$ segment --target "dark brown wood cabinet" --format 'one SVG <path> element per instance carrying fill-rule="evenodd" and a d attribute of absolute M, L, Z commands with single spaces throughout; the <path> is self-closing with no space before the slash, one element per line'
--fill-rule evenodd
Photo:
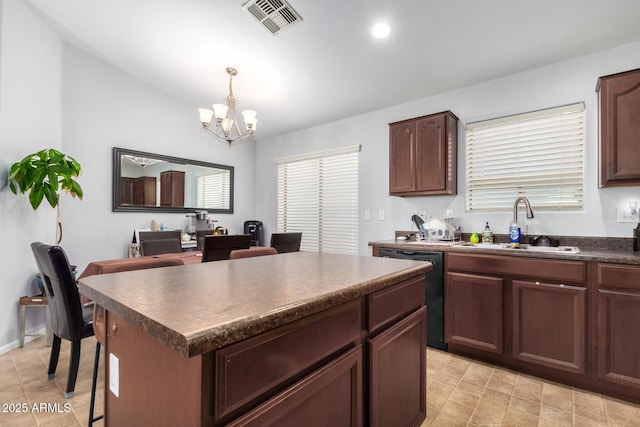
<path fill-rule="evenodd" d="M 449 272 L 446 276 L 446 288 L 445 301 L 447 301 L 445 324 L 445 334 L 447 342 L 499 354 L 503 354 L 503 346 L 504 328 L 503 324 L 504 312 L 504 279 L 497 277 L 490 277 L 472 274 Z"/>
<path fill-rule="evenodd" d="M 586 332 L 587 318 L 586 314 L 587 290 L 585 286 L 572 286 L 561 284 L 514 280 L 512 284 L 513 306 L 513 357 L 521 361 L 578 374 L 586 375 Z"/>
<path fill-rule="evenodd" d="M 389 171 L 389 194 L 399 196 L 446 195 L 457 194 L 457 129 L 458 119 L 450 110 L 439 113 L 420 117 L 389 124 L 389 158 L 390 162 Z"/>
<path fill-rule="evenodd" d="M 184 207 L 185 187 L 185 172 L 183 171 L 170 170 L 170 171 L 161 172 L 160 177 L 160 207 Z"/>
<path fill-rule="evenodd" d="M 147 176 L 133 178 L 131 177 L 120 177 L 120 205 L 156 206 L 156 177 Z"/>
<path fill-rule="evenodd" d="M 597 280 L 597 333 L 595 337 L 597 345 L 597 379 L 605 383 L 623 386 L 637 396 L 640 391 L 640 266 L 636 266 L 596 263 L 595 268 L 595 276 Z"/>
<path fill-rule="evenodd" d="M 450 350 L 488 356 L 495 362 L 500 362 L 519 367 L 530 367 L 539 372 L 546 372 L 552 376 L 558 373 L 587 374 L 587 263 L 580 261 L 560 260 L 475 254 L 450 253 L 446 254 L 445 297 L 445 335 Z"/>
<path fill-rule="evenodd" d="M 600 126 L 600 187 L 640 185 L 640 119 L 640 69 L 601 77 L 598 81 L 597 90 L 599 92 Z"/>
<path fill-rule="evenodd" d="M 110 390 L 108 380 L 105 385 L 105 425 L 206 426 L 239 425 L 254 426 L 272 425 L 285 426 L 420 426 L 426 417 L 426 309 L 424 305 L 424 274 L 406 279 L 361 297 L 215 350 L 187 358 L 171 349 L 143 329 L 100 307 L 96 311 L 105 315 L 98 320 L 97 334 L 105 343 L 105 354 L 118 356 L 106 358 L 107 373 L 114 361 L 120 365 L 119 397 Z M 110 333 L 104 334 L 106 324 Z"/>

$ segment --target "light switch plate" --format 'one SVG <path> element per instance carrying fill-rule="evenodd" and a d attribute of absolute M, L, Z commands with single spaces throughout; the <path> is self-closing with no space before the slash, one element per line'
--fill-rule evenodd
<path fill-rule="evenodd" d="M 112 353 L 109 353 L 109 388 L 112 393 L 117 397 L 119 397 L 119 358 Z"/>
<path fill-rule="evenodd" d="M 379 213 L 379 221 L 384 221 L 385 219 L 385 212 L 384 210 L 380 210 Z"/>
<path fill-rule="evenodd" d="M 364 218 L 366 221 L 370 221 L 371 219 L 371 214 L 370 210 L 365 210 L 364 213 Z"/>

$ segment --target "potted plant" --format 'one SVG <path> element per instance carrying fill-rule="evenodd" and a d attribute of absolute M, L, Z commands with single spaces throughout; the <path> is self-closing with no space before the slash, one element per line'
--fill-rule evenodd
<path fill-rule="evenodd" d="M 29 192 L 29 200 L 33 210 L 37 209 L 45 198 L 51 206 L 57 210 L 56 225 L 56 244 L 60 244 L 62 237 L 62 225 L 60 221 L 60 211 L 59 204 L 60 190 L 63 190 L 72 196 L 82 199 L 83 195 L 82 187 L 73 179 L 79 176 L 81 169 L 80 164 L 73 158 L 55 149 L 45 149 L 29 155 L 21 161 L 13 164 L 10 169 L 9 178 L 10 189 L 15 194 Z"/>

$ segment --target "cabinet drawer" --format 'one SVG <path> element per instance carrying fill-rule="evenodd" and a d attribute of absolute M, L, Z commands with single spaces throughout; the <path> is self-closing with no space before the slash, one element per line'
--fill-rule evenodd
<path fill-rule="evenodd" d="M 363 422 L 362 365 L 362 348 L 359 346 L 319 369 L 258 407 L 232 422 L 227 426 L 263 426 L 270 425 L 282 427 L 296 427 L 306 425 L 351 426 L 362 426 Z"/>
<path fill-rule="evenodd" d="M 268 394 L 284 383 L 332 354 L 356 341 L 360 338 L 363 327 L 362 300 L 356 300 L 318 314 L 216 351 L 215 410 L 216 419 L 226 415 L 257 398 Z"/>
<path fill-rule="evenodd" d="M 500 276 L 525 277 L 551 281 L 557 283 L 571 282 L 576 283 L 587 283 L 587 262 L 580 261 L 549 259 L 502 256 L 497 255 L 448 253 L 446 263 L 448 271 L 458 271 L 478 273 L 486 273 Z"/>
<path fill-rule="evenodd" d="M 373 331 L 395 320 L 399 319 L 421 307 L 425 304 L 425 276 L 422 275 L 390 287 L 373 293 L 367 296 L 368 308 L 368 330 Z"/>
<path fill-rule="evenodd" d="M 596 280 L 598 288 L 608 288 L 623 289 L 633 291 L 640 292 L 640 266 L 597 263 L 596 266 Z"/>

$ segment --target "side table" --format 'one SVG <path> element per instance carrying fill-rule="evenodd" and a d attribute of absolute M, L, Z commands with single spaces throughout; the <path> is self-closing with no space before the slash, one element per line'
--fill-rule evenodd
<path fill-rule="evenodd" d="M 20 310 L 19 314 L 20 330 L 19 347 L 23 348 L 25 336 L 25 325 L 26 307 L 31 307 L 44 306 L 46 315 L 46 324 L 47 346 L 51 346 L 52 344 L 51 324 L 50 313 L 48 305 L 48 301 L 46 296 L 34 296 L 32 297 L 24 296 L 20 298 Z"/>

